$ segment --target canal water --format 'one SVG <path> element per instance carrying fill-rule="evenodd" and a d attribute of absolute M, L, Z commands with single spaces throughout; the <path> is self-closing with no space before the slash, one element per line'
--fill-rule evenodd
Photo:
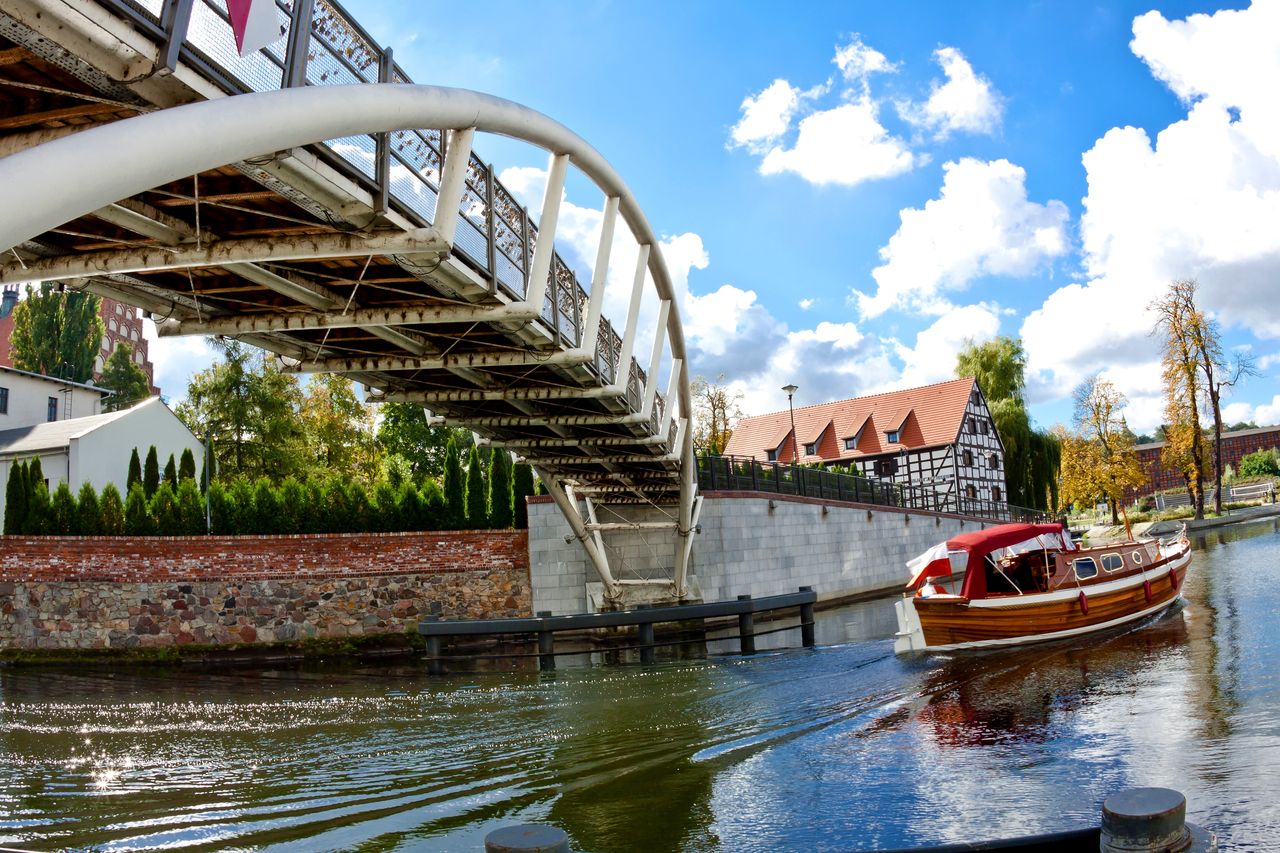
<path fill-rule="evenodd" d="M 747 658 L 727 654 L 641 665 L 563 667 L 553 674 L 497 672 L 431 678 L 418 666 L 262 671 L 66 672 L 0 671 L 0 845 L 43 850 L 480 850 L 487 831 L 516 822 L 546 822 L 567 830 L 577 851 L 863 850 L 1012 836 L 1097 825 L 1102 798 L 1127 786 L 1168 786 L 1187 794 L 1189 819 L 1218 831 L 1223 850 L 1280 850 L 1280 525 L 1270 522 L 1221 529 L 1198 541 L 1184 604 L 1162 618 L 1122 632 L 1020 650 L 900 659 L 891 654 L 892 602 L 880 601 L 820 614 L 817 650 L 778 649 Z"/>

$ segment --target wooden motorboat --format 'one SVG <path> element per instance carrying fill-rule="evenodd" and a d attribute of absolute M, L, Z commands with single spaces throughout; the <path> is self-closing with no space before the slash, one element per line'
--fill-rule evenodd
<path fill-rule="evenodd" d="M 907 564 L 913 578 L 906 585 L 911 592 L 896 604 L 899 629 L 895 637 L 895 652 L 936 651 L 1022 644 L 1061 638 L 1101 630 L 1153 615 L 1178 600 L 1190 560 L 1190 543 L 1183 528 L 1171 537 L 1146 541 L 1129 540 L 1079 549 L 1060 525 L 1007 524 L 959 535 L 935 546 Z"/>

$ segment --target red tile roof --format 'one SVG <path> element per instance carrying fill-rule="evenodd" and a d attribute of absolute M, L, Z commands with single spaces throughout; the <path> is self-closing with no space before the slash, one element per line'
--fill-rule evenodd
<path fill-rule="evenodd" d="M 796 408 L 794 414 L 800 462 L 848 460 L 911 448 L 950 444 L 958 439 L 975 381 L 971 376 L 938 384 Z M 778 461 L 791 462 L 790 411 L 783 411 L 743 418 L 734 429 L 725 451 L 725 455 L 750 456 L 765 461 L 769 450 L 778 449 Z M 805 457 L 804 445 L 821 439 L 818 456 Z M 857 450 L 845 449 L 844 440 L 859 434 L 861 429 Z M 896 430 L 900 433 L 898 443 L 888 444 L 884 433 Z M 834 427 L 832 433 L 822 436 L 829 424 Z"/>

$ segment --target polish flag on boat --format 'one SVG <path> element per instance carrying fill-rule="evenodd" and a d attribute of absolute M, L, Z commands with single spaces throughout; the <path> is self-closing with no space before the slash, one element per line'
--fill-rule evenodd
<path fill-rule="evenodd" d="M 242 57 L 263 48 L 279 39 L 282 35 L 278 21 L 275 0 L 227 0 L 227 8 L 234 33 L 239 54 Z"/>

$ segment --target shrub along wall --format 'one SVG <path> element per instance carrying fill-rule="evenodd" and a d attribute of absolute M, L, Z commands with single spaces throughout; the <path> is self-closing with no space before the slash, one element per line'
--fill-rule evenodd
<path fill-rule="evenodd" d="M 492 618 L 531 615 L 527 532 L 513 530 L 273 536 L 129 537 L 0 537 L 0 650 L 142 649 L 168 646 L 258 644 L 404 633 L 429 613 L 446 618 Z"/>

